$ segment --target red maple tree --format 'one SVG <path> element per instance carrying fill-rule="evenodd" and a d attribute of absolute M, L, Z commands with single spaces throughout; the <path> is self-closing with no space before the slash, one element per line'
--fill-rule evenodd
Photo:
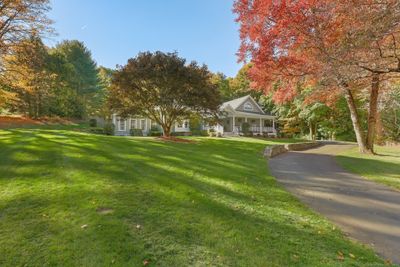
<path fill-rule="evenodd" d="M 251 60 L 253 67 L 249 72 L 253 87 L 269 91 L 273 90 L 275 101 L 280 102 L 288 101 L 296 95 L 299 84 L 312 83 L 318 95 L 322 90 L 325 94 L 343 94 L 346 98 L 360 151 L 373 153 L 373 148 L 377 110 L 377 102 L 381 80 L 388 78 L 393 78 L 393 74 L 400 73 L 400 2 L 396 0 L 379 1 L 373 0 L 299 0 L 295 1 L 255 0 L 235 0 L 234 8 L 240 27 L 241 46 L 238 53 L 240 60 Z M 366 139 L 363 133 L 354 98 L 359 90 L 370 90 L 368 128 Z"/>

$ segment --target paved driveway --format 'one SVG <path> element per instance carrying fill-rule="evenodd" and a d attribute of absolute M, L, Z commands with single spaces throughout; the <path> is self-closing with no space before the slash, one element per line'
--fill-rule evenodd
<path fill-rule="evenodd" d="M 400 265 L 400 193 L 387 187 L 367 180 L 357 175 L 348 173 L 337 165 L 333 155 L 353 146 L 348 144 L 337 143 L 335 144 L 327 144 L 317 148 L 299 152 L 289 152 L 278 156 L 269 160 L 269 166 L 272 173 L 277 179 L 282 184 L 302 201 L 316 211 L 324 215 L 338 226 L 351 237 L 364 243 L 371 245 L 374 250 L 385 259 L 389 259 Z"/>

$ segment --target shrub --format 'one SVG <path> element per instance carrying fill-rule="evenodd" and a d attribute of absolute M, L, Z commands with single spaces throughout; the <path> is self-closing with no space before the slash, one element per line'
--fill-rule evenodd
<path fill-rule="evenodd" d="M 200 130 L 200 136 L 208 136 L 208 131 L 206 130 Z"/>
<path fill-rule="evenodd" d="M 142 129 L 131 129 L 130 131 L 130 135 L 133 136 L 143 136 L 143 132 Z"/>
<path fill-rule="evenodd" d="M 250 129 L 250 124 L 246 122 L 243 123 L 241 129 L 242 127 L 242 132 L 245 136 L 249 136 L 251 132 Z"/>
<path fill-rule="evenodd" d="M 105 133 L 104 128 L 98 127 L 91 127 L 93 128 L 89 128 L 89 132 L 91 133 L 98 134 L 103 134 Z"/>
<path fill-rule="evenodd" d="M 197 132 L 201 130 L 202 120 L 202 118 L 198 115 L 192 115 L 189 120 L 189 126 L 191 131 L 195 136 L 194 132 Z"/>
<path fill-rule="evenodd" d="M 94 119 L 90 119 L 89 122 L 89 126 L 92 127 L 97 127 L 97 120 L 93 118 Z"/>
<path fill-rule="evenodd" d="M 158 130 L 151 130 L 149 135 L 152 136 L 162 136 L 162 132 Z"/>
<path fill-rule="evenodd" d="M 193 134 L 190 132 L 171 132 L 171 134 L 169 135 L 174 136 L 189 136 Z"/>
<path fill-rule="evenodd" d="M 105 124 L 103 128 L 103 134 L 110 135 L 114 135 L 115 125 L 112 123 L 109 122 Z"/>
<path fill-rule="evenodd" d="M 150 131 L 161 131 L 161 127 L 157 125 L 152 125 Z"/>
<path fill-rule="evenodd" d="M 215 129 L 212 129 L 212 128 L 208 130 L 208 133 L 210 137 L 215 137 L 216 135 Z"/>
<path fill-rule="evenodd" d="M 209 135 L 207 130 L 193 130 L 192 133 L 193 136 L 207 136 Z"/>

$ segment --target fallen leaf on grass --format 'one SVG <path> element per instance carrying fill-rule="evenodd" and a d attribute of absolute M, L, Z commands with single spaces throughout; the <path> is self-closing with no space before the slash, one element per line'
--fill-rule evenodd
<path fill-rule="evenodd" d="M 344 259 L 344 254 L 340 251 L 338 251 L 337 259 L 341 261 L 345 260 Z"/>
<path fill-rule="evenodd" d="M 355 255 L 351 253 L 349 253 L 349 256 L 354 259 L 355 259 Z"/>
<path fill-rule="evenodd" d="M 85 224 L 81 226 L 81 229 L 84 229 L 88 227 L 88 226 L 89 225 Z"/>
<path fill-rule="evenodd" d="M 144 260 L 143 263 L 144 266 L 147 266 L 150 262 L 150 260 Z"/>
<path fill-rule="evenodd" d="M 385 262 L 385 265 L 391 266 L 392 265 L 392 261 L 388 259 L 386 260 L 385 260 L 384 264 Z"/>

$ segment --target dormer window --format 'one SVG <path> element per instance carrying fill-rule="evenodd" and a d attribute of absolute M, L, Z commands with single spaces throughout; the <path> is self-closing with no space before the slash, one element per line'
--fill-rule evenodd
<path fill-rule="evenodd" d="M 253 111 L 253 106 L 250 102 L 246 102 L 243 107 L 244 110 L 247 111 Z"/>

